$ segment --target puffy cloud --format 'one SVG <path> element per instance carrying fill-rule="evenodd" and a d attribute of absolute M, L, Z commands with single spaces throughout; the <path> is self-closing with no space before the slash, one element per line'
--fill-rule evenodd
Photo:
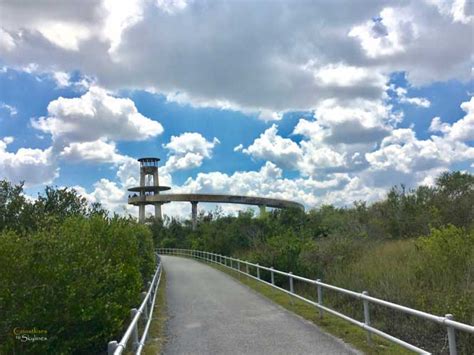
<path fill-rule="evenodd" d="M 140 163 L 135 159 L 129 158 L 122 162 L 119 166 L 117 171 L 117 175 L 123 187 L 131 187 L 139 185 L 139 175 Z"/>
<path fill-rule="evenodd" d="M 352 100 L 343 103 L 337 100 L 324 100 L 316 109 L 314 114 L 315 120 L 300 119 L 292 132 L 301 135 L 305 138 L 298 143 L 289 138 L 283 138 L 277 134 L 277 126 L 274 125 L 268 129 L 247 148 L 242 151 L 255 158 L 271 161 L 284 168 L 297 170 L 304 176 L 320 176 L 328 173 L 356 171 L 368 166 L 363 154 L 371 151 L 377 143 L 390 133 L 399 118 L 391 112 L 391 107 L 382 101 Z"/>
<path fill-rule="evenodd" d="M 66 159 L 73 162 L 108 163 L 116 165 L 119 169 L 118 176 L 124 185 L 132 182 L 125 172 L 126 167 L 132 166 L 131 158 L 119 153 L 114 140 L 143 140 L 160 134 L 163 130 L 161 124 L 142 115 L 138 112 L 132 100 L 114 97 L 105 90 L 98 87 L 91 87 L 88 92 L 77 98 L 60 98 L 51 102 L 48 106 L 48 116 L 32 120 L 33 127 L 43 132 L 52 134 L 53 145 L 46 150 L 22 148 L 15 153 L 10 153 L 6 151 L 7 144 L 12 143 L 10 138 L 1 141 L 0 154 L 2 161 L 0 167 L 4 176 L 14 181 L 25 179 L 28 186 L 48 183 L 58 176 L 58 159 Z M 7 109 L 13 114 L 13 108 L 4 103 L 3 108 Z M 68 75 L 59 78 L 66 80 Z"/>
<path fill-rule="evenodd" d="M 315 120 L 300 119 L 293 132 L 302 135 L 304 139 L 298 143 L 289 138 L 279 136 L 275 125 L 268 129 L 247 148 L 242 150 L 253 157 L 270 161 L 284 168 L 298 170 L 301 176 L 306 176 L 312 179 L 325 179 L 329 174 L 342 173 L 354 177 L 355 172 L 365 186 L 387 187 L 402 182 L 412 185 L 425 181 L 431 176 L 460 162 L 470 162 L 474 157 L 474 148 L 467 144 L 474 137 L 473 126 L 474 99 L 461 104 L 462 109 L 466 112 L 465 116 L 452 124 L 442 123 L 438 116 L 432 120 L 430 131 L 441 132 L 441 136 L 436 135 L 424 140 L 418 139 L 412 128 L 395 129 L 399 119 L 391 112 L 391 107 L 383 103 L 364 103 L 358 106 L 342 106 L 335 102 L 324 102 L 315 112 Z M 404 90 L 400 95 L 407 95 Z"/>
<path fill-rule="evenodd" d="M 85 94 L 77 98 L 60 98 L 51 102 L 48 106 L 48 116 L 32 120 L 33 127 L 46 133 L 50 133 L 54 141 L 67 142 L 88 142 L 100 139 L 125 140 L 142 140 L 159 135 L 164 131 L 160 123 L 146 117 L 139 113 L 133 101 L 127 98 L 118 98 L 111 95 L 104 89 L 97 87 L 92 87 Z"/>
<path fill-rule="evenodd" d="M 300 160 L 302 153 L 300 147 L 293 141 L 291 139 L 283 138 L 277 134 L 277 126 L 274 124 L 264 132 L 247 148 L 242 150 L 244 153 L 260 159 L 269 160 L 276 163 L 280 166 L 287 168 L 295 168 Z"/>
<path fill-rule="evenodd" d="M 15 45 L 13 38 L 10 34 L 1 28 L 0 29 L 0 49 L 2 49 L 4 51 L 10 51 L 14 49 Z"/>
<path fill-rule="evenodd" d="M 143 1 L 137 0 L 123 6 L 113 1 L 95 2 L 70 1 L 59 4 L 3 2 L 0 6 L 3 30 L 0 43 L 7 43 L 8 50 L 1 54 L 4 64 L 23 67 L 35 62 L 40 68 L 66 72 L 78 70 L 87 75 L 96 77 L 99 84 L 112 89 L 128 87 L 160 92 L 181 102 L 255 112 L 264 120 L 278 120 L 289 110 L 311 110 L 328 98 L 379 100 L 384 92 L 383 84 L 391 71 L 406 71 L 410 79 L 418 84 L 455 78 L 462 79 L 469 77 L 471 66 L 471 51 L 464 40 L 471 37 L 471 14 L 466 4 L 456 0 L 446 8 L 438 2 L 405 1 L 388 7 L 385 1 L 346 2 L 344 12 L 340 12 L 341 2 L 298 2 L 290 6 L 285 2 L 221 1 L 212 3 L 180 0 Z"/>
<path fill-rule="evenodd" d="M 212 150 L 216 144 L 220 143 L 218 139 L 214 137 L 213 141 L 207 141 L 201 134 L 194 132 L 186 132 L 178 136 L 172 136 L 169 143 L 165 144 L 164 147 L 170 151 L 175 154 L 184 154 L 188 152 L 198 153 L 206 157 L 210 157 L 212 153 Z"/>
<path fill-rule="evenodd" d="M 416 139 L 415 134 L 411 129 L 399 129 L 393 131 L 391 135 L 383 140 L 380 149 L 374 152 L 366 154 L 366 158 L 374 170 L 384 170 L 391 169 L 400 171 L 405 173 L 409 173 L 414 170 L 424 170 L 429 169 L 446 162 L 447 157 L 439 150 L 437 145 L 431 140 L 427 140 L 421 141 Z"/>
<path fill-rule="evenodd" d="M 18 112 L 16 107 L 9 105 L 3 102 L 0 102 L 0 110 L 4 110 L 4 111 L 8 112 L 9 116 L 13 116 L 17 115 Z"/>
<path fill-rule="evenodd" d="M 258 117 L 264 121 L 278 121 L 282 119 L 283 117 L 283 113 L 281 112 L 275 112 L 270 110 L 264 109 L 259 112 Z"/>
<path fill-rule="evenodd" d="M 461 108 L 466 112 L 466 115 L 461 119 L 455 122 L 451 125 L 441 124 L 440 130 L 445 133 L 448 139 L 455 141 L 474 141 L 474 97 L 471 97 L 470 101 L 464 102 L 461 104 Z"/>
<path fill-rule="evenodd" d="M 449 125 L 446 123 L 442 123 L 441 118 L 437 116 L 432 119 L 429 129 L 430 132 L 441 132 L 446 133 L 449 129 Z"/>
<path fill-rule="evenodd" d="M 339 89 L 346 88 L 352 88 L 358 90 L 362 89 L 369 90 L 373 90 L 375 95 L 379 94 L 380 90 L 384 88 L 387 78 L 382 73 L 362 67 L 349 66 L 342 63 L 335 64 L 329 64 L 316 69 L 314 76 L 323 86 L 339 88 Z"/>
<path fill-rule="evenodd" d="M 426 108 L 430 107 L 431 103 L 428 99 L 420 97 L 407 97 L 407 89 L 400 87 L 394 88 L 393 86 L 392 90 L 394 90 L 397 95 L 398 98 L 400 103 L 410 104 L 421 107 Z"/>
<path fill-rule="evenodd" d="M 399 53 L 403 53 L 408 45 L 415 40 L 418 35 L 418 29 L 413 19 L 412 14 L 401 9 L 385 8 L 380 13 L 380 17 L 373 18 L 362 25 L 353 27 L 349 33 L 349 36 L 354 37 L 358 39 L 367 56 L 371 58 L 376 58 L 393 55 Z"/>
<path fill-rule="evenodd" d="M 429 3 L 437 7 L 440 12 L 447 17 L 451 17 L 453 22 L 459 22 L 465 24 L 469 24 L 474 20 L 472 4 L 469 0 L 425 0 Z"/>
<path fill-rule="evenodd" d="M 303 176 L 315 176 L 319 174 L 324 174 L 331 172 L 346 170 L 349 170 L 347 165 L 346 154 L 345 152 L 339 152 L 319 143 L 310 140 L 301 142 L 302 152 L 301 160 L 298 165 L 298 168 Z"/>
<path fill-rule="evenodd" d="M 13 137 L 5 137 L 0 142 L 0 178 L 5 178 L 15 183 L 25 180 L 25 186 L 29 187 L 34 185 L 50 183 L 58 176 L 59 170 L 54 162 L 51 148 L 44 150 L 39 149 L 21 148 L 14 153 L 8 152 L 6 147 L 13 142 Z"/>
<path fill-rule="evenodd" d="M 322 104 L 318 106 L 315 112 L 315 116 L 316 120 L 312 121 L 301 119 L 294 130 L 294 134 L 299 134 L 331 144 L 336 144 L 341 143 L 348 144 L 367 143 L 376 142 L 388 134 L 391 128 L 390 123 L 397 120 L 395 116 L 391 113 L 391 107 L 379 101 L 358 100 L 349 102 L 340 102 L 337 100 L 325 100 Z"/>
<path fill-rule="evenodd" d="M 77 162 L 85 161 L 95 163 L 123 163 L 128 158 L 118 153 L 114 142 L 108 142 L 98 139 L 100 140 L 89 142 L 75 142 L 70 144 L 64 148 L 60 155 L 61 158 Z"/>
<path fill-rule="evenodd" d="M 88 39 L 91 35 L 90 31 L 86 26 L 68 23 L 54 22 L 42 24 L 38 29 L 41 34 L 49 41 L 54 44 L 66 50 L 78 51 L 80 42 L 86 39 Z"/>
<path fill-rule="evenodd" d="M 115 182 L 105 179 L 101 179 L 93 184 L 93 190 L 89 192 L 81 186 L 72 186 L 76 191 L 87 199 L 91 203 L 99 203 L 111 213 L 128 214 L 136 215 L 137 211 L 136 207 L 127 204 L 127 194 L 126 190 Z"/>
<path fill-rule="evenodd" d="M 375 151 L 368 153 L 365 156 L 370 165 L 369 172 L 376 174 L 378 172 L 386 172 L 390 173 L 401 172 L 401 173 L 414 176 L 418 172 L 427 171 L 429 174 L 432 169 L 447 169 L 454 163 L 464 161 L 472 161 L 474 158 L 474 148 L 466 145 L 461 140 L 457 141 L 452 139 L 449 131 L 443 137 L 433 136 L 430 139 L 422 140 L 417 139 L 414 130 L 409 129 L 398 129 L 393 131 L 390 136 L 384 138 L 379 149 Z"/>
<path fill-rule="evenodd" d="M 469 101 L 463 102 L 460 107 L 466 112 L 465 116 L 452 124 L 444 123 L 441 121 L 440 117 L 434 117 L 431 122 L 429 129 L 432 132 L 439 132 L 443 133 L 443 137 L 447 140 L 454 142 L 465 142 L 472 141 L 474 136 L 474 96 Z"/>
<path fill-rule="evenodd" d="M 156 4 L 158 8 L 159 8 L 163 11 L 169 14 L 173 14 L 177 12 L 186 8 L 188 4 L 188 0 L 156 0 Z"/>
<path fill-rule="evenodd" d="M 204 156 L 197 153 L 185 153 L 187 154 L 177 156 L 173 155 L 169 157 L 164 168 L 168 172 L 172 172 L 178 170 L 184 170 L 196 168 L 201 166 L 204 159 Z"/>
<path fill-rule="evenodd" d="M 58 71 L 53 73 L 53 77 L 56 82 L 58 87 L 61 88 L 66 87 L 70 85 L 70 76 L 68 73 L 60 71 Z"/>
<path fill-rule="evenodd" d="M 380 188 L 371 188 L 366 185 L 358 178 L 351 178 L 346 174 L 330 174 L 323 180 L 296 178 L 298 179 L 287 179 L 282 177 L 282 170 L 270 162 L 266 162 L 259 171 L 240 171 L 229 175 L 218 172 L 200 173 L 193 179 L 189 178 L 178 191 L 200 193 L 220 193 L 265 196 L 293 200 L 303 203 L 308 209 L 328 203 L 334 203 L 341 206 L 361 199 L 374 201 L 386 191 Z"/>
<path fill-rule="evenodd" d="M 208 159 L 212 157 L 212 152 L 215 146 L 221 142 L 215 137 L 212 141 L 208 141 L 201 134 L 194 132 L 186 132 L 178 136 L 172 136 L 169 143 L 163 145 L 163 147 L 169 150 L 171 155 L 169 157 L 164 167 L 165 172 L 169 173 L 173 171 L 191 169 L 201 166 L 204 159 Z"/>
<path fill-rule="evenodd" d="M 120 46 L 122 38 L 122 33 L 143 19 L 144 0 L 130 0 L 126 2 L 119 2 L 112 0 L 104 0 L 102 5 L 106 12 L 105 21 L 102 30 L 102 34 L 110 43 L 109 53 L 112 53 Z"/>
<path fill-rule="evenodd" d="M 452 16 L 447 16 L 443 6 L 438 6 L 440 1 L 413 1 L 403 5 L 386 7 L 380 11 L 379 15 L 363 23 L 353 27 L 349 35 L 358 41 L 368 60 L 374 65 L 385 68 L 391 72 L 400 71 L 407 72 L 409 81 L 416 85 L 431 83 L 436 81 L 454 79 L 466 80 L 470 77 L 471 57 L 469 46 L 464 46 L 462 38 L 472 38 L 471 21 L 453 21 Z"/>

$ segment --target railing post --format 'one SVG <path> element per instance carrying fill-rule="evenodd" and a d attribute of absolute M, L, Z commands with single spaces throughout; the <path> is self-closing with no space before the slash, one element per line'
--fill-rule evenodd
<path fill-rule="evenodd" d="M 139 344 L 138 332 L 138 328 L 137 326 L 138 322 L 137 321 L 134 325 L 132 333 L 132 347 L 134 351 L 138 348 Z M 133 320 L 136 315 L 138 312 L 138 310 L 134 308 L 131 311 L 131 319 Z"/>
<path fill-rule="evenodd" d="M 238 267 L 238 271 L 240 272 L 240 259 L 238 259 L 237 263 Z"/>
<path fill-rule="evenodd" d="M 118 345 L 117 341 L 110 341 L 108 344 L 107 350 L 107 354 L 109 355 L 113 355 L 118 346 Z"/>
<path fill-rule="evenodd" d="M 449 354 L 452 355 L 457 355 L 457 350 L 455 333 L 455 329 L 452 327 L 448 325 L 447 328 L 448 337 L 449 349 Z M 453 315 L 451 314 L 447 314 L 446 313 L 445 318 L 450 320 L 453 319 Z"/>
<path fill-rule="evenodd" d="M 319 283 L 322 281 L 319 279 L 316 280 L 317 284 L 317 291 L 318 303 L 321 307 L 322 305 L 322 287 Z M 319 310 L 320 319 L 324 318 L 323 317 L 323 311 L 320 307 Z"/>
<path fill-rule="evenodd" d="M 148 321 L 149 316 L 148 307 L 148 302 L 145 302 L 144 309 L 144 320 L 147 321 Z M 146 298 L 147 292 L 142 292 L 142 301 Z"/>
<path fill-rule="evenodd" d="M 365 325 L 370 326 L 370 318 L 369 301 L 365 299 L 363 299 L 364 319 L 364 321 Z M 372 345 L 371 334 L 371 333 L 368 329 L 367 332 L 367 341 L 369 345 Z M 368 292 L 367 291 L 363 291 L 362 294 L 366 296 L 368 296 Z"/>
<path fill-rule="evenodd" d="M 247 262 L 246 265 L 246 273 L 249 274 L 249 266 Z"/>
<path fill-rule="evenodd" d="M 257 278 L 260 279 L 260 272 L 259 263 L 255 264 L 258 266 L 256 266 L 257 272 Z"/>
<path fill-rule="evenodd" d="M 294 293 L 293 275 L 293 273 L 291 272 L 289 272 L 289 280 L 290 292 L 293 293 Z"/>
<path fill-rule="evenodd" d="M 273 269 L 275 268 L 271 267 L 271 282 L 273 286 L 275 284 L 274 277 L 274 273 Z"/>

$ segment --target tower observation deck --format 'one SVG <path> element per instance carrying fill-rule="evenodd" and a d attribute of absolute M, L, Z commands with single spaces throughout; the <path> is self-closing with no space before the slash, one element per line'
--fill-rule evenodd
<path fill-rule="evenodd" d="M 136 193 L 129 197 L 129 204 L 131 198 L 140 197 L 140 201 L 133 204 L 139 206 L 139 221 L 143 223 L 145 220 L 145 205 L 154 205 L 155 209 L 155 218 L 162 219 L 162 214 L 161 207 L 162 203 L 157 201 L 155 202 L 150 201 L 146 198 L 152 196 L 159 195 L 160 191 L 170 190 L 170 187 L 166 186 L 160 186 L 159 181 L 158 166 L 159 158 L 149 157 L 137 159 L 140 163 L 140 186 L 129 188 L 128 191 Z"/>
<path fill-rule="evenodd" d="M 227 203 L 259 206 L 261 215 L 265 213 L 266 207 L 279 208 L 298 208 L 304 210 L 304 206 L 297 202 L 281 199 L 251 196 L 232 195 L 222 194 L 160 194 L 160 191 L 170 190 L 169 186 L 159 186 L 158 166 L 159 158 L 149 158 L 139 158 L 140 165 L 140 186 L 129 188 L 128 191 L 135 193 L 131 196 L 129 196 L 128 203 L 139 207 L 139 222 L 145 222 L 145 205 L 155 205 L 155 218 L 162 219 L 162 212 L 161 208 L 162 204 L 172 202 L 190 202 L 192 207 L 191 209 L 192 225 L 194 230 L 197 225 L 197 208 L 198 202 L 219 203 Z"/>

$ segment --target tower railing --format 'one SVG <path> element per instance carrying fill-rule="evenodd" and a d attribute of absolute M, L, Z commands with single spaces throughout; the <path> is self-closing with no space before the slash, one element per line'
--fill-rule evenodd
<path fill-rule="evenodd" d="M 367 291 L 357 292 L 338 287 L 330 284 L 324 283 L 319 279 L 314 280 L 295 275 L 291 272 L 286 272 L 246 261 L 210 252 L 188 249 L 162 248 L 157 250 L 159 254 L 189 257 L 211 263 L 214 263 L 233 270 L 288 294 L 315 307 L 319 310 L 319 316 L 322 318 L 325 312 L 343 319 L 367 331 L 367 340 L 370 345 L 372 342 L 371 335 L 374 334 L 386 339 L 407 349 L 420 354 L 430 354 L 430 352 L 404 341 L 380 330 L 371 325 L 370 312 L 370 304 L 376 304 L 400 312 L 436 323 L 446 328 L 449 350 L 449 355 L 457 355 L 456 335 L 456 331 L 461 331 L 474 334 L 474 326 L 455 321 L 452 315 L 438 316 L 370 296 Z M 362 304 L 364 321 L 361 322 L 324 305 L 323 300 L 323 289 L 331 290 L 354 298 L 360 300 Z M 298 280 L 316 287 L 317 302 L 304 297 L 296 293 L 294 289 L 294 280 Z M 275 274 L 281 275 L 288 278 L 289 290 L 275 285 Z M 261 278 L 261 270 L 269 272 L 272 280 L 269 282 Z M 256 276 L 252 275 L 251 270 L 255 271 Z"/>

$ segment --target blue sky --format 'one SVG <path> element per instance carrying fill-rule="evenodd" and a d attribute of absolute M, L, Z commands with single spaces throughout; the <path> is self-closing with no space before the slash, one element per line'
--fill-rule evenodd
<path fill-rule="evenodd" d="M 92 202 L 99 201 L 113 211 L 135 213 L 126 203 L 126 188 L 136 183 L 138 169 L 135 159 L 144 155 L 161 157 L 161 180 L 178 191 L 272 196 L 300 201 L 310 208 L 330 203 L 342 206 L 361 199 L 372 201 L 380 199 L 393 184 L 431 184 L 443 170 L 473 171 L 474 108 L 472 71 L 473 7 L 464 1 L 374 2 L 331 4 L 324 2 L 299 2 L 289 8 L 289 1 L 266 2 L 161 1 L 134 0 L 122 5 L 108 1 L 84 4 L 78 1 L 50 3 L 40 1 L 26 5 L 5 1 L 0 8 L 0 177 L 16 182 L 25 180 L 27 194 L 34 195 L 48 184 L 74 187 Z M 182 214 L 187 207 L 167 207 L 167 214 Z"/>

